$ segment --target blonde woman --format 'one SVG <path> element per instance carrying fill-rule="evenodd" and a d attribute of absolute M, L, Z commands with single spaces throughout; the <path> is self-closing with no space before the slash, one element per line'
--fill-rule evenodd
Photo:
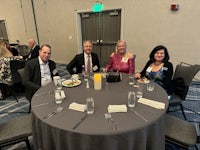
<path fill-rule="evenodd" d="M 115 52 L 113 52 L 110 56 L 109 62 L 106 67 L 106 71 L 122 72 L 125 73 L 129 74 L 133 74 L 135 70 L 135 61 L 133 57 L 133 54 L 132 54 L 125 49 L 127 49 L 127 45 L 125 41 L 123 40 L 119 40 L 117 43 Z"/>

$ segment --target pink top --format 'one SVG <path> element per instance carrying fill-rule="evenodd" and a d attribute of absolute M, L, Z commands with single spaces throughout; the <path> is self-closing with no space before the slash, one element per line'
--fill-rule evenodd
<path fill-rule="evenodd" d="M 134 57 L 122 57 L 120 54 L 114 53 L 112 54 L 111 55 L 109 61 L 109 62 L 106 67 L 107 71 L 111 71 L 111 70 L 115 72 L 119 71 L 120 72 L 124 73 L 133 74 L 135 69 L 135 62 L 133 58 Z"/>

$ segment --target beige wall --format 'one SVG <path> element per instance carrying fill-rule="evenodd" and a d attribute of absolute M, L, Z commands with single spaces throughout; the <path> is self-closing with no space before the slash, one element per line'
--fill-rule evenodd
<path fill-rule="evenodd" d="M 105 9 L 122 8 L 122 33 L 121 38 L 127 41 L 128 45 L 128 51 L 129 51 L 137 55 L 136 62 L 136 68 L 139 72 L 143 68 L 148 58 L 149 53 L 156 45 L 161 44 L 165 45 L 168 49 L 170 54 L 170 59 L 174 66 L 178 63 L 182 61 L 194 64 L 200 64 L 200 54 L 199 50 L 200 40 L 200 1 L 196 0 L 183 1 L 177 0 L 156 0 L 152 1 L 144 0 L 102 0 Z M 92 5 L 96 2 L 92 0 L 83 1 L 77 0 L 34 0 L 38 29 L 40 44 L 47 43 L 51 45 L 53 49 L 52 59 L 53 59 L 57 62 L 68 63 L 78 51 L 78 34 L 77 13 L 84 11 L 91 11 Z M 1 0 L 0 19 L 6 19 L 6 23 L 9 36 L 10 42 L 15 43 L 17 39 L 22 44 L 26 44 L 27 39 L 30 37 L 36 38 L 36 34 L 31 5 L 31 0 Z M 170 9 L 170 5 L 174 3 L 178 3 L 180 8 L 177 12 L 172 12 Z M 69 38 L 70 35 L 72 39 Z"/>

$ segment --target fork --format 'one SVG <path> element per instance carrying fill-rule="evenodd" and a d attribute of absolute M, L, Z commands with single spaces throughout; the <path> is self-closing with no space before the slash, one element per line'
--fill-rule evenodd
<path fill-rule="evenodd" d="M 48 119 L 52 117 L 58 113 L 59 113 L 64 109 L 62 108 L 64 107 L 60 106 L 55 110 L 57 111 L 54 111 L 43 117 L 43 119 Z"/>
<path fill-rule="evenodd" d="M 110 119 L 112 128 L 113 132 L 114 131 L 118 130 L 118 128 L 116 123 L 114 119 L 112 118 Z"/>
<path fill-rule="evenodd" d="M 112 130 L 114 131 L 118 130 L 117 124 L 116 124 L 114 119 L 112 117 L 110 113 L 105 113 L 105 119 L 108 119 L 108 122 Z"/>
<path fill-rule="evenodd" d="M 45 95 L 49 94 L 54 93 L 50 91 L 46 92 L 44 92 L 36 94 L 34 95 L 37 96 Z"/>

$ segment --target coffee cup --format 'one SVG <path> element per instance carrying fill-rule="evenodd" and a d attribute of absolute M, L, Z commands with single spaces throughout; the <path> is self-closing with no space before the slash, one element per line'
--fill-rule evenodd
<path fill-rule="evenodd" d="M 78 80 L 79 80 L 79 75 L 77 74 L 73 74 L 72 77 L 73 79 Z"/>
<path fill-rule="evenodd" d="M 55 86 L 57 86 L 58 80 L 62 79 L 59 77 L 61 76 L 54 76 L 53 79 Z"/>

